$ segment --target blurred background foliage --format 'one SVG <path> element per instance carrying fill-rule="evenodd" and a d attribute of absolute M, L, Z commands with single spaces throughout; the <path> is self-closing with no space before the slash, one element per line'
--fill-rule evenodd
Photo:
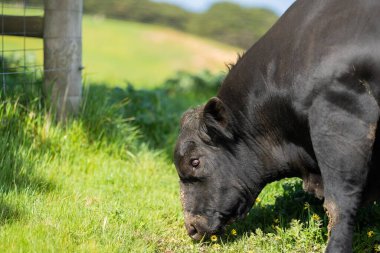
<path fill-rule="evenodd" d="M 186 32 L 206 37 L 235 46 L 246 49 L 261 37 L 274 23 L 279 17 L 271 10 L 259 8 L 248 8 L 229 2 L 218 2 L 211 6 L 206 12 L 200 13 L 193 13 L 171 4 L 152 2 L 148 0 L 84 0 L 84 12 L 87 14 L 94 14 L 103 16 L 109 18 L 133 21 L 168 26 Z M 29 0 L 28 4 L 40 4 L 42 0 Z M 3 2 L 11 2 L 14 0 L 6 0 Z"/>
<path fill-rule="evenodd" d="M 178 131 L 179 119 L 184 111 L 189 108 L 202 104 L 211 97 L 216 94 L 218 88 L 224 78 L 224 74 L 213 74 L 206 70 L 197 74 L 193 74 L 184 72 L 179 72 L 174 76 L 155 89 L 136 89 L 131 83 L 124 88 L 115 87 L 110 93 L 110 100 L 111 104 L 121 104 L 125 101 L 124 106 L 118 108 L 120 113 L 125 119 L 130 119 L 133 125 L 139 128 L 141 135 L 141 140 L 156 149 L 164 149 L 171 158 L 175 141 Z"/>
<path fill-rule="evenodd" d="M 264 9 L 252 8 L 243 8 L 236 4 L 224 2 L 216 3 L 207 11 L 203 13 L 192 13 L 170 4 L 153 2 L 146 0 L 111 0 L 107 1 L 97 0 L 85 0 L 84 5 L 84 9 L 85 13 L 105 15 L 106 17 L 129 20 L 147 23 L 159 24 L 171 27 L 187 32 L 207 37 L 236 46 L 247 48 L 262 36 L 278 18 L 272 11 Z"/>

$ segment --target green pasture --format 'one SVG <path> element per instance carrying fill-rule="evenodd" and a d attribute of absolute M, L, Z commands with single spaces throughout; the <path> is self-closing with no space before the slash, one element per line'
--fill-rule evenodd
<path fill-rule="evenodd" d="M 142 87 L 155 87 L 178 71 L 186 71 L 194 73 L 207 69 L 215 73 L 226 71 L 226 64 L 235 61 L 240 50 L 220 43 L 180 32 L 172 29 L 151 25 L 107 19 L 99 16 L 85 16 L 83 20 L 83 51 L 84 79 L 88 82 L 106 82 L 110 85 L 120 85 L 130 82 Z M 44 44 L 41 39 L 13 37 L 3 37 L 0 47 L 4 45 L 4 50 L 21 50 L 19 51 L 6 53 L 6 55 L 14 55 L 23 57 L 23 49 L 42 49 Z M 43 65 L 43 54 L 42 50 L 28 51 L 27 60 L 35 62 L 39 65 Z M 8 13 L 18 13 L 10 9 Z M 31 14 L 38 15 L 32 11 Z"/>
<path fill-rule="evenodd" d="M 208 54 L 185 40 L 166 40 L 162 30 L 176 37 L 179 33 L 164 28 L 91 17 L 84 17 L 84 59 L 87 81 L 83 90 L 84 97 L 79 115 L 63 125 L 57 124 L 40 96 L 39 87 L 41 80 L 34 84 L 35 89 L 24 89 L 17 77 L 10 80 L 11 91 L 0 98 L 0 252 L 234 252 L 305 252 L 323 252 L 327 238 L 327 219 L 320 201 L 302 191 L 302 181 L 293 178 L 273 183 L 264 189 L 247 218 L 228 227 L 226 233 L 211 241 L 207 239 L 199 243 L 194 242 L 186 235 L 179 198 L 178 179 L 172 161 L 172 153 L 181 114 L 189 107 L 201 104 L 214 95 L 223 77 L 187 64 L 196 56 L 197 49 L 204 55 Z M 380 252 L 380 207 L 375 203 L 360 211 L 354 237 L 355 252 Z M 205 43 L 234 53 L 235 49 L 200 39 Z M 5 38 L 15 47 L 23 43 L 19 38 Z M 222 63 L 203 67 L 216 71 L 224 68 Z M 180 67 L 196 74 L 180 73 L 174 74 Z M 32 46 L 41 47 L 38 40 L 28 40 Z M 36 55 L 34 61 L 41 62 L 41 56 Z M 128 80 L 134 85 L 127 85 L 123 80 Z M 154 33 L 158 37 L 150 37 Z"/>

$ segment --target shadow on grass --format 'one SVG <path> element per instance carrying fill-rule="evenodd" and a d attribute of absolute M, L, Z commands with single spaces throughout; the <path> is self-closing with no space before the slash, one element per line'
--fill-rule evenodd
<path fill-rule="evenodd" d="M 23 212 L 13 206 L 6 203 L 6 201 L 2 200 L 0 200 L 0 226 L 16 221 L 20 220 L 22 217 Z"/>
<path fill-rule="evenodd" d="M 40 163 L 40 158 L 43 151 L 37 149 L 32 147 L 34 137 L 33 132 L 33 127 L 28 126 L 27 111 L 24 106 L 20 105 L 15 102 L 11 102 L 8 100 L 2 102 L 0 110 L 0 151 L 1 155 L 0 164 L 0 224 L 8 223 L 21 218 L 23 212 L 14 207 L 8 205 L 4 200 L 8 194 L 17 193 L 24 191 L 31 192 L 49 192 L 56 187 L 53 183 L 37 174 L 36 170 Z"/>
<path fill-rule="evenodd" d="M 265 205 L 257 202 L 250 211 L 248 216 L 243 220 L 240 221 L 235 225 L 237 229 L 243 233 L 248 233 L 255 232 L 257 228 L 261 230 L 265 233 L 272 233 L 275 231 L 274 227 L 277 226 L 283 229 L 288 229 L 291 225 L 291 221 L 295 219 L 299 220 L 302 224 L 307 225 L 309 221 L 311 214 L 316 214 L 322 218 L 324 229 L 327 225 L 327 217 L 326 217 L 322 206 L 323 202 L 322 201 L 303 191 L 302 186 L 302 182 L 298 181 L 295 183 L 289 183 L 285 181 L 282 185 L 284 192 L 282 195 L 276 197 L 274 204 Z"/>
<path fill-rule="evenodd" d="M 271 233 L 277 234 L 276 226 L 282 230 L 288 230 L 292 225 L 292 220 L 298 220 L 304 227 L 308 227 L 312 217 L 318 217 L 321 222 L 320 228 L 324 241 L 327 241 L 327 232 L 328 218 L 323 208 L 323 201 L 318 199 L 302 190 L 302 181 L 292 182 L 290 183 L 286 181 L 281 185 L 284 189 L 284 194 L 277 197 L 274 204 L 264 205 L 260 203 L 256 204 L 250 211 L 248 216 L 243 220 L 237 222 L 228 228 L 230 230 L 233 228 L 240 232 L 235 236 L 224 235 L 224 239 L 226 243 L 231 243 L 242 238 L 244 236 L 256 232 L 259 228 L 264 234 Z M 359 211 L 357 216 L 354 237 L 354 252 L 372 251 L 367 248 L 375 242 L 380 243 L 380 207 L 376 202 L 362 207 Z M 375 231 L 375 234 L 379 233 L 378 237 L 369 242 L 367 231 Z"/>
<path fill-rule="evenodd" d="M 27 188 L 33 191 L 43 192 L 54 190 L 54 184 L 35 174 L 35 169 L 39 161 L 37 157 L 45 150 L 36 150 L 36 148 L 32 148 L 34 136 L 30 131 L 32 131 L 32 127 L 28 127 L 25 112 L 22 111 L 22 107 L 17 108 L 12 105 L 10 105 L 3 109 L 9 111 L 2 114 L 0 129 L 0 153 L 2 154 L 0 180 L 0 188 L 2 193 L 6 193 L 10 191 L 16 191 Z"/>

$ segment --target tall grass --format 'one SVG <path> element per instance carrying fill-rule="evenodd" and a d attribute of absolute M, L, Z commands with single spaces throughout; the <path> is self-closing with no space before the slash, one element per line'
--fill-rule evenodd
<path fill-rule="evenodd" d="M 140 131 L 143 142 L 149 144 L 150 147 L 156 149 L 165 149 L 170 155 L 174 144 L 181 114 L 187 109 L 204 103 L 214 94 L 225 76 L 221 75 L 214 75 L 207 71 L 204 71 L 196 75 L 188 73 L 179 73 L 166 81 L 159 87 L 155 89 L 136 89 L 133 85 L 129 84 L 124 88 L 116 88 L 111 91 L 111 101 L 119 104 L 125 102 L 119 111 L 123 118 L 130 119 L 132 124 L 137 127 Z"/>

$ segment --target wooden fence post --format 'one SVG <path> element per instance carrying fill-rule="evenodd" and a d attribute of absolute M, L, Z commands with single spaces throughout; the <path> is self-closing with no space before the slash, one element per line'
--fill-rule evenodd
<path fill-rule="evenodd" d="M 82 20 L 83 0 L 44 0 L 45 9 L 44 20 L 44 93 L 47 99 L 50 100 L 51 105 L 56 112 L 57 120 L 64 121 L 70 115 L 78 113 L 81 99 L 82 85 Z"/>

